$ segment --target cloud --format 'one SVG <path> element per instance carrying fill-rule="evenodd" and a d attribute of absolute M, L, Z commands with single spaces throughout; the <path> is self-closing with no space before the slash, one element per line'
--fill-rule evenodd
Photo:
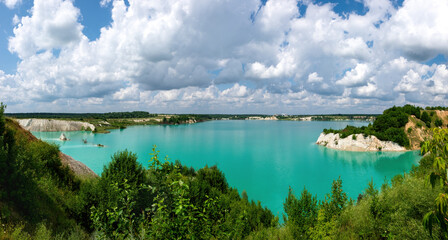
<path fill-rule="evenodd" d="M 124 88 L 122 88 L 117 92 L 116 92 L 112 95 L 112 99 L 124 101 L 122 100 L 129 101 L 139 101 L 140 99 L 140 92 L 138 88 L 138 86 L 134 85 Z"/>
<path fill-rule="evenodd" d="M 34 55 L 41 50 L 61 49 L 76 43 L 83 38 L 82 31 L 83 27 L 78 21 L 80 14 L 79 9 L 75 8 L 71 1 L 53 0 L 36 0 L 31 10 L 32 16 L 30 17 L 26 16 L 21 18 L 20 22 L 14 29 L 14 36 L 9 39 L 9 50 L 14 53 L 17 53 L 21 59 L 25 59 Z"/>
<path fill-rule="evenodd" d="M 13 9 L 14 8 L 22 2 L 22 0 L 0 0 L 0 2 L 4 3 L 9 9 Z"/>
<path fill-rule="evenodd" d="M 133 108 L 156 109 L 160 111 L 235 112 L 275 111 L 288 112 L 314 110 L 313 106 L 323 110 L 336 111 L 330 105 L 337 105 L 337 109 L 348 111 L 380 110 L 386 106 L 408 102 L 428 104 L 440 99 L 439 105 L 446 103 L 447 68 L 445 64 L 426 65 L 422 62 L 439 54 L 448 54 L 448 21 L 447 17 L 448 3 L 441 1 L 405 0 L 402 7 L 396 9 L 389 0 L 367 0 L 362 2 L 368 11 L 363 15 L 352 13 L 343 15 L 335 12 L 333 4 L 315 4 L 311 1 L 300 2 L 308 7 L 302 16 L 295 0 L 268 0 L 264 6 L 259 0 L 238 1 L 178 0 L 155 0 L 149 1 L 127 0 L 101 0 L 100 6 L 111 6 L 111 23 L 102 28 L 98 39 L 89 39 L 84 35 L 81 11 L 69 0 L 36 0 L 28 16 L 15 17 L 13 35 L 9 39 L 9 50 L 20 58 L 16 74 L 0 75 L 1 99 L 19 110 L 26 110 L 26 103 L 34 103 L 41 109 L 68 110 L 71 103 L 86 104 L 86 109 Z"/>
<path fill-rule="evenodd" d="M 407 0 L 403 2 L 403 7 L 398 10 L 381 28 L 382 38 L 386 46 L 404 53 L 409 59 L 421 61 L 428 60 L 440 53 L 444 54 L 448 54 L 448 46 L 445 44 L 448 40 L 448 16 L 446 13 L 448 10 L 448 1 Z"/>
<path fill-rule="evenodd" d="M 367 79 L 369 75 L 370 71 L 369 66 L 366 64 L 357 64 L 356 67 L 351 70 L 346 72 L 344 77 L 336 82 L 336 84 L 342 85 L 348 87 L 356 87 L 363 86 L 367 84 Z"/>

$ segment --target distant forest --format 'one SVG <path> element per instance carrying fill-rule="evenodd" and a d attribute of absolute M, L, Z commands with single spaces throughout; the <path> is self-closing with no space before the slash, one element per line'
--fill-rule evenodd
<path fill-rule="evenodd" d="M 135 111 L 131 112 L 120 112 L 98 113 L 5 113 L 5 116 L 15 118 L 41 118 L 62 119 L 106 119 L 129 118 L 141 118 L 156 117 L 158 114 L 151 114 L 147 112 L 143 111 Z"/>

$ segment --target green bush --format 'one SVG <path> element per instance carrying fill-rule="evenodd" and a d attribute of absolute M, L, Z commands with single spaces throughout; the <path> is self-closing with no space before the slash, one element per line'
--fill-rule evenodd
<path fill-rule="evenodd" d="M 428 128 L 431 127 L 431 119 L 428 113 L 426 112 L 428 111 L 424 111 L 421 115 L 421 119 L 424 123 L 425 121 L 425 123 Z"/>
<path fill-rule="evenodd" d="M 437 118 L 434 123 L 436 127 L 441 127 L 443 124 L 442 120 L 438 118 Z"/>
<path fill-rule="evenodd" d="M 294 239 L 308 239 L 310 236 L 310 229 L 313 228 L 318 216 L 318 206 L 316 197 L 314 197 L 304 188 L 299 199 L 297 199 L 290 188 L 288 195 L 284 203 L 284 209 L 286 216 L 283 216 L 285 224 L 290 232 Z"/>

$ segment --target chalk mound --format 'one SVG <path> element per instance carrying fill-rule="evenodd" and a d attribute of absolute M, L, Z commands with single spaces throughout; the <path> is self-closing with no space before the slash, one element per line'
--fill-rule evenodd
<path fill-rule="evenodd" d="M 390 141 L 383 141 L 379 140 L 376 136 L 366 136 L 365 138 L 363 134 L 356 134 L 350 135 L 345 138 L 341 138 L 339 134 L 329 133 L 330 134 L 321 133 L 316 143 L 323 146 L 334 149 L 348 151 L 391 151 L 393 152 L 406 151 L 406 149 L 398 144 Z"/>
<path fill-rule="evenodd" d="M 21 127 L 29 131 L 45 132 L 64 131 L 76 131 L 89 130 L 95 131 L 95 125 L 86 122 L 74 121 L 57 120 L 47 119 L 18 119 L 17 121 Z"/>

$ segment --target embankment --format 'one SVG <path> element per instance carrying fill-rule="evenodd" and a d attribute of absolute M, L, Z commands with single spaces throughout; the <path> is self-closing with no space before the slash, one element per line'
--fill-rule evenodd
<path fill-rule="evenodd" d="M 392 151 L 396 152 L 401 151 L 406 151 L 406 149 L 396 143 L 389 141 L 380 141 L 377 137 L 373 136 L 368 136 L 366 137 L 362 134 L 354 134 L 342 139 L 339 134 L 329 133 L 330 134 L 321 133 L 316 143 L 323 146 L 334 149 L 348 151 Z"/>
<path fill-rule="evenodd" d="M 59 120 L 45 119 L 17 119 L 17 121 L 20 125 L 20 126 L 29 131 L 47 132 L 62 131 L 74 131 L 89 130 L 95 131 L 95 125 L 86 122 L 74 121 Z"/>

